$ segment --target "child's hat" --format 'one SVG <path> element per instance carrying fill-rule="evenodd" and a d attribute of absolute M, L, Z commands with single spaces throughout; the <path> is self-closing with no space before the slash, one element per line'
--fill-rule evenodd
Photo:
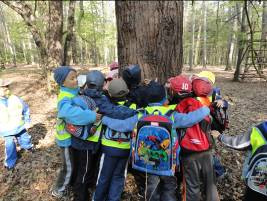
<path fill-rule="evenodd" d="M 59 67 L 55 69 L 54 68 L 53 74 L 54 72 L 54 79 L 57 83 L 58 84 L 61 86 L 62 86 L 66 78 L 70 72 L 71 71 L 75 71 L 76 73 L 76 70 L 68 66 L 61 66 Z"/>
<path fill-rule="evenodd" d="M 194 92 L 196 96 L 201 97 L 205 97 L 211 95 L 211 94 L 213 90 L 212 84 L 208 80 L 198 79 L 197 78 L 192 81 L 192 87 Z"/>
<path fill-rule="evenodd" d="M 108 91 L 111 97 L 118 98 L 120 98 L 126 96 L 129 92 L 129 90 L 124 80 L 120 78 L 116 79 L 113 79 L 110 83 L 108 87 Z"/>
<path fill-rule="evenodd" d="M 170 88 L 175 92 L 180 94 L 184 94 L 191 93 L 192 91 L 192 85 L 190 81 L 187 76 L 182 75 L 178 75 L 180 76 L 173 77 L 168 80 L 168 81 L 170 84 Z"/>
<path fill-rule="evenodd" d="M 202 71 L 198 74 L 196 75 L 201 78 L 205 78 L 209 79 L 209 82 L 210 80 L 213 85 L 215 82 L 215 74 L 209 71 Z"/>
<path fill-rule="evenodd" d="M 141 81 L 141 69 L 139 65 L 137 64 L 133 65 L 131 65 L 127 67 L 127 68 L 123 70 L 122 75 L 123 78 L 129 88 L 131 88 L 137 86 Z"/>
<path fill-rule="evenodd" d="M 102 72 L 101 72 L 97 70 L 93 70 L 89 72 L 86 77 L 86 84 L 88 87 L 89 88 L 93 89 L 102 90 L 105 80 L 105 78 Z"/>
<path fill-rule="evenodd" d="M 1 79 L 0 80 L 0 87 L 4 87 L 8 86 L 13 82 L 11 80 Z"/>
<path fill-rule="evenodd" d="M 146 90 L 146 99 L 148 103 L 161 103 L 165 102 L 166 98 L 166 93 L 165 89 L 163 85 L 155 81 L 151 81 L 147 87 Z"/>

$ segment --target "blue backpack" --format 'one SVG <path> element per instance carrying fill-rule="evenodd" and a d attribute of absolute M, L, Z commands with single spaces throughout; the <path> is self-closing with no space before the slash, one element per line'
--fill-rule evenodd
<path fill-rule="evenodd" d="M 160 111 L 156 110 L 151 114 L 145 115 L 138 121 L 137 126 L 136 132 L 133 133 L 132 144 L 132 150 L 131 154 L 132 158 L 132 167 L 137 170 L 148 173 L 163 176 L 172 176 L 175 174 L 176 166 L 179 165 L 179 145 L 176 131 L 173 127 L 173 122 L 171 118 L 172 111 L 171 110 L 164 115 L 162 115 Z M 158 112 L 158 114 L 155 113 Z"/>

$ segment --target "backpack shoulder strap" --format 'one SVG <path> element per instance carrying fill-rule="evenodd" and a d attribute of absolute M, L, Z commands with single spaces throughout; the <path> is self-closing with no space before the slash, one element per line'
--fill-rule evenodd
<path fill-rule="evenodd" d="M 170 110 L 166 113 L 164 114 L 169 117 L 170 117 L 175 110 Z"/>

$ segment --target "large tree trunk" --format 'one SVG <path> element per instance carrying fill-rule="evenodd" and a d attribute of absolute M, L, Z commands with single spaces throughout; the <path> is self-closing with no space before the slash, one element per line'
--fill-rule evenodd
<path fill-rule="evenodd" d="M 206 3 L 207 2 L 203 1 L 203 53 L 202 60 L 203 68 L 206 69 L 207 57 L 207 14 Z"/>
<path fill-rule="evenodd" d="M 127 1 L 129 2 L 116 1 L 115 3 L 118 34 L 118 58 L 121 69 L 130 64 L 139 64 L 142 69 L 142 74 L 144 78 L 153 78 L 157 77 L 162 83 L 169 77 L 182 73 L 183 55 L 182 43 L 183 23 L 183 1 Z"/>
<path fill-rule="evenodd" d="M 194 40 L 195 32 L 195 5 L 193 2 L 191 16 L 192 17 L 191 32 L 191 44 L 189 52 L 189 70 L 191 71 L 193 68 L 194 62 L 193 64 L 194 60 L 194 44 L 195 38 Z"/>
<path fill-rule="evenodd" d="M 244 1 L 244 4 L 242 12 L 242 20 L 240 30 L 240 34 L 239 34 L 237 39 L 238 41 L 238 52 L 236 68 L 234 75 L 233 81 L 239 81 L 239 77 L 241 69 L 241 65 L 243 57 L 244 47 L 244 36 L 246 32 L 246 27 L 245 4 L 248 2 Z M 237 13 L 240 13 L 240 5 L 238 1 L 236 4 Z M 240 19 L 240 15 L 238 15 L 239 21 L 241 21 Z"/>

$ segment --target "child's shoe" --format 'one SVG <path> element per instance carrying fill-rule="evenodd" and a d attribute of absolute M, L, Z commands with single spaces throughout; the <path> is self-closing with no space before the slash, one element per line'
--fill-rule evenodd
<path fill-rule="evenodd" d="M 57 198 L 63 198 L 66 194 L 66 192 L 64 191 L 53 190 L 51 194 L 53 194 L 51 195 Z"/>

